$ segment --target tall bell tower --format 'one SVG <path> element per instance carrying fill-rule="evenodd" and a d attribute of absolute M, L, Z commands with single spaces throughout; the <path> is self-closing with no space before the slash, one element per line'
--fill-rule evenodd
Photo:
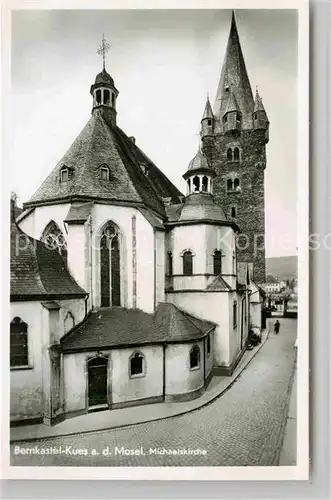
<path fill-rule="evenodd" d="M 265 212 L 264 173 L 266 166 L 266 145 L 269 139 L 269 121 L 261 98 L 257 90 L 254 98 L 251 88 L 240 43 L 234 12 L 232 12 L 231 26 L 224 60 L 213 109 L 208 109 L 208 117 L 205 109 L 201 123 L 201 133 L 202 147 L 216 173 L 213 183 L 215 200 L 219 203 L 226 212 L 228 219 L 237 223 L 241 231 L 237 241 L 237 261 L 254 262 L 254 278 L 257 283 L 265 283 Z"/>

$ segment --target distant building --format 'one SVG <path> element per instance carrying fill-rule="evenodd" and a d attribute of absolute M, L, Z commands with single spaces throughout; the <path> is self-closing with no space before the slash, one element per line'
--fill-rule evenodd
<path fill-rule="evenodd" d="M 286 282 L 284 281 L 280 281 L 278 282 L 270 283 L 266 283 L 263 287 L 266 293 L 279 293 L 285 289 L 286 287 Z"/>

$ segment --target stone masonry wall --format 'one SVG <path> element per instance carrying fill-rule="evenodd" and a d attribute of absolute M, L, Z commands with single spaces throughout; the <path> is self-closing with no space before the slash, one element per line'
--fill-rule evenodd
<path fill-rule="evenodd" d="M 213 189 L 215 201 L 222 206 L 230 220 L 235 220 L 241 231 L 237 241 L 237 257 L 238 261 L 254 262 L 254 278 L 257 283 L 263 283 L 265 279 L 265 214 L 264 191 L 264 170 L 266 166 L 265 130 L 246 130 L 237 135 L 217 135 L 213 137 L 206 137 L 203 141 L 203 148 L 217 174 L 214 180 Z M 227 182 L 229 178 L 233 180 L 237 178 L 240 182 L 240 191 L 227 192 Z M 240 155 L 240 161 L 230 161 L 227 156 L 228 147 L 233 149 L 239 147 Z M 236 217 L 232 217 L 232 206 L 236 211 Z"/>

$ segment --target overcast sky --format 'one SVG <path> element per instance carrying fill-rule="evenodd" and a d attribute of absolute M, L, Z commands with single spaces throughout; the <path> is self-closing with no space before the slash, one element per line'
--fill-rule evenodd
<path fill-rule="evenodd" d="M 113 77 L 119 93 L 117 102 L 118 124 L 127 134 L 135 136 L 137 143 L 165 174 L 185 193 L 185 187 L 182 175 L 198 147 L 200 123 L 208 91 L 213 104 L 230 28 L 231 10 L 70 11 L 15 11 L 12 20 L 12 117 L 11 189 L 18 193 L 20 204 L 28 200 L 60 159 L 89 119 L 92 103 L 89 88 L 103 64 L 96 51 L 103 32 L 111 46 L 105 67 Z M 297 16 L 295 11 L 255 10 L 238 10 L 236 16 L 239 34 L 253 93 L 257 84 L 270 120 L 270 141 L 267 147 L 266 194 L 266 256 L 290 255 L 296 254 L 297 116 Z"/>

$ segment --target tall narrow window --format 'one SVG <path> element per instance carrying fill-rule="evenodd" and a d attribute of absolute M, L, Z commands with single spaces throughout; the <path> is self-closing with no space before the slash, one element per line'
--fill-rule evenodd
<path fill-rule="evenodd" d="M 232 274 L 235 275 L 236 273 L 236 257 L 235 252 L 233 252 L 232 259 Z"/>
<path fill-rule="evenodd" d="M 101 104 L 101 91 L 100 89 L 96 91 L 96 101 L 97 105 Z"/>
<path fill-rule="evenodd" d="M 194 192 L 200 192 L 200 178 L 197 176 L 196 176 L 194 177 L 192 183 L 193 181 L 194 190 L 193 188 Z"/>
<path fill-rule="evenodd" d="M 187 276 L 188 275 L 192 275 L 193 273 L 193 256 L 191 251 L 185 251 L 183 255 L 183 274 Z"/>
<path fill-rule="evenodd" d="M 237 177 L 234 181 L 234 190 L 236 191 L 240 191 L 240 182 L 238 178 Z"/>
<path fill-rule="evenodd" d="M 233 181 L 230 179 L 228 179 L 227 182 L 227 191 L 229 192 L 233 191 Z"/>
<path fill-rule="evenodd" d="M 214 269 L 214 274 L 217 275 L 221 274 L 222 272 L 222 253 L 220 250 L 216 250 L 214 253 L 213 259 Z"/>
<path fill-rule="evenodd" d="M 230 148 L 228 148 L 227 153 L 227 159 L 228 161 L 232 161 L 232 149 Z"/>
<path fill-rule="evenodd" d="M 28 338 L 27 333 L 28 325 L 24 322 L 19 317 L 15 317 L 10 324 L 10 367 L 19 367 L 28 366 Z"/>
<path fill-rule="evenodd" d="M 110 102 L 110 93 L 108 89 L 105 89 L 104 92 L 104 104 L 109 104 Z"/>
<path fill-rule="evenodd" d="M 208 177 L 206 176 L 205 175 L 202 179 L 202 191 L 206 192 L 208 189 Z"/>
<path fill-rule="evenodd" d="M 66 264 L 67 262 L 67 246 L 66 241 L 62 232 L 57 224 L 52 220 L 46 227 L 41 237 L 41 241 L 44 242 L 47 248 L 57 250 L 62 257 Z"/>
<path fill-rule="evenodd" d="M 209 357 L 211 350 L 211 346 L 210 335 L 208 335 L 207 338 L 207 354 Z"/>
<path fill-rule="evenodd" d="M 231 216 L 232 218 L 236 218 L 236 207 L 232 207 L 231 210 Z"/>
<path fill-rule="evenodd" d="M 103 230 L 100 241 L 100 276 L 101 298 L 101 307 L 117 306 L 121 306 L 120 265 L 120 255 L 119 236 L 116 228 L 110 222 Z"/>
<path fill-rule="evenodd" d="M 190 367 L 191 371 L 193 369 L 199 368 L 200 362 L 200 349 L 198 345 L 194 345 L 190 351 Z"/>
<path fill-rule="evenodd" d="M 210 119 L 208 119 L 208 126 L 211 126 L 212 124 L 212 120 Z"/>
<path fill-rule="evenodd" d="M 173 257 L 171 252 L 168 252 L 168 275 L 171 276 L 172 276 L 173 272 Z"/>
<path fill-rule="evenodd" d="M 235 300 L 233 303 L 233 328 L 236 328 L 237 324 L 237 303 Z"/>
<path fill-rule="evenodd" d="M 239 161 L 240 157 L 240 154 L 239 149 L 237 146 L 234 150 L 234 161 Z"/>
<path fill-rule="evenodd" d="M 144 376 L 144 359 L 143 355 L 139 352 L 136 352 L 130 359 L 130 377 Z"/>
<path fill-rule="evenodd" d="M 115 107 L 115 95 L 113 92 L 111 96 L 112 100 L 112 106 Z"/>

